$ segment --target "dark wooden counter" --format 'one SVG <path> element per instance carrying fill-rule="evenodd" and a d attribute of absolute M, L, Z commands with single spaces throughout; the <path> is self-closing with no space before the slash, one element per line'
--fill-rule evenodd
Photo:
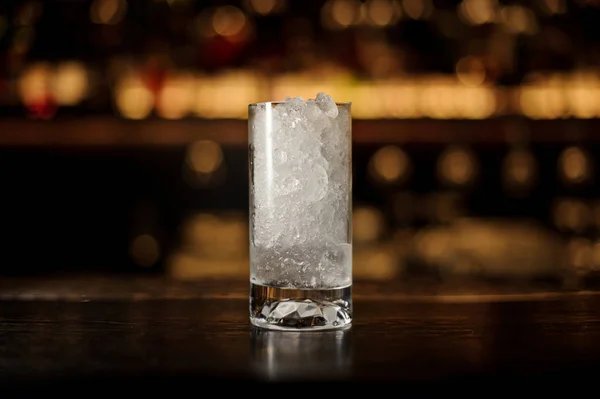
<path fill-rule="evenodd" d="M 32 286 L 5 279 L 0 284 L 4 296 L 0 303 L 0 380 L 3 389 L 15 388 L 21 392 L 29 388 L 85 386 L 86 392 L 104 388 L 117 392 L 127 387 L 135 390 L 186 387 L 201 390 L 206 383 L 222 384 L 224 391 L 236 386 L 227 382 L 327 382 L 400 383 L 404 386 L 440 387 L 455 386 L 466 392 L 484 386 L 488 391 L 520 384 L 535 384 L 540 387 L 593 385 L 600 370 L 600 296 L 592 292 L 467 295 L 402 295 L 379 283 L 355 284 L 355 322 L 350 330 L 324 333 L 267 332 L 254 329 L 248 324 L 246 282 L 218 280 L 181 284 L 152 283 L 102 280 L 113 291 L 73 285 L 66 289 L 40 284 Z M 305 385 L 308 391 L 319 388 Z"/>

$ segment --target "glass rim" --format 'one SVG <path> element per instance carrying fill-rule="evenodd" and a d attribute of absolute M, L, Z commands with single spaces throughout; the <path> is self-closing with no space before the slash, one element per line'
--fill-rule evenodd
<path fill-rule="evenodd" d="M 261 105 L 269 105 L 267 104 L 274 105 L 279 105 L 288 103 L 291 101 L 267 101 L 263 102 L 250 103 L 247 107 L 255 107 Z M 335 102 L 335 103 L 337 107 L 342 107 L 349 106 L 353 103 L 351 102 Z M 306 100 L 303 102 L 307 102 Z"/>

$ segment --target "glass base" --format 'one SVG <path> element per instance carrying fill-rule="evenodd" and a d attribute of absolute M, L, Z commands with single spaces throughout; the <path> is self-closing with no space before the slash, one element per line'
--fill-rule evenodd
<path fill-rule="evenodd" d="M 251 284 L 250 293 L 250 322 L 257 327 L 274 330 L 299 331 L 331 330 L 351 327 L 352 317 L 351 286 L 333 289 L 295 289 L 279 288 L 255 284 Z"/>

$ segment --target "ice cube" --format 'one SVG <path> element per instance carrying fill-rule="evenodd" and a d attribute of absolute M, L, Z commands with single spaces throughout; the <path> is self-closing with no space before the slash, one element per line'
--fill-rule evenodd
<path fill-rule="evenodd" d="M 303 171 L 304 176 L 303 193 L 303 200 L 310 202 L 314 202 L 319 201 L 326 196 L 328 187 L 328 176 L 326 170 L 322 165 L 315 163 L 307 170 Z M 305 215 L 304 217 L 316 218 L 317 215 Z"/>
<path fill-rule="evenodd" d="M 338 114 L 338 108 L 335 102 L 332 97 L 322 92 L 319 92 L 316 97 L 315 101 L 320 109 L 324 113 L 331 118 L 336 118 Z"/>
<path fill-rule="evenodd" d="M 286 107 L 289 113 L 294 112 L 302 113 L 304 108 L 306 107 L 307 103 L 308 102 L 304 101 L 302 97 L 287 97 L 286 100 Z"/>

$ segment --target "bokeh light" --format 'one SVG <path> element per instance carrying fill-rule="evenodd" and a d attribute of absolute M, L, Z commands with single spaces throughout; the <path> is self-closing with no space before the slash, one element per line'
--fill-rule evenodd
<path fill-rule="evenodd" d="M 130 76 L 122 79 L 115 87 L 115 101 L 117 109 L 122 116 L 128 119 L 143 119 L 148 117 L 151 113 L 155 102 L 154 95 L 141 79 L 134 76 Z"/>
<path fill-rule="evenodd" d="M 390 145 L 380 148 L 372 157 L 368 166 L 371 177 L 377 181 L 384 184 L 398 183 L 407 179 L 411 169 L 410 160 L 407 154 L 400 148 L 396 146 Z"/>
<path fill-rule="evenodd" d="M 561 14 L 565 13 L 567 10 L 566 0 L 538 0 L 541 9 L 548 15 Z"/>
<path fill-rule="evenodd" d="M 459 186 L 465 186 L 473 183 L 478 173 L 478 167 L 476 159 L 473 153 L 469 149 L 458 146 L 450 146 L 439 157 L 437 165 L 437 173 L 441 181 L 447 184 Z"/>
<path fill-rule="evenodd" d="M 486 71 L 484 63 L 479 58 L 471 56 L 467 56 L 459 60 L 456 65 L 456 71 L 458 79 L 464 84 L 468 86 L 478 86 L 482 84 L 485 80 L 486 76 Z"/>
<path fill-rule="evenodd" d="M 265 16 L 280 12 L 287 7 L 287 0 L 245 0 L 245 5 L 247 9 L 261 16 Z"/>
<path fill-rule="evenodd" d="M 583 200 L 572 198 L 564 198 L 556 201 L 553 208 L 553 220 L 558 229 L 565 232 L 582 233 L 589 227 L 592 221 L 592 212 L 588 204 L 586 204 Z"/>
<path fill-rule="evenodd" d="M 91 21 L 97 24 L 115 25 L 122 21 L 126 14 L 128 6 L 126 0 L 94 0 L 90 8 L 90 17 Z"/>
<path fill-rule="evenodd" d="M 464 202 L 464 198 L 457 192 L 450 191 L 444 192 L 430 194 L 420 199 L 423 207 L 421 216 L 427 221 L 436 224 L 448 224 L 465 215 L 466 213 Z"/>
<path fill-rule="evenodd" d="M 184 222 L 181 229 L 182 233 L 181 243 L 184 249 L 190 253 L 200 257 L 218 258 L 220 259 L 243 258 L 248 255 L 248 232 L 247 219 L 242 215 L 233 213 L 231 214 L 219 214 L 212 212 L 205 211 L 195 213 L 188 217 Z"/>
<path fill-rule="evenodd" d="M 51 85 L 52 67 L 47 63 L 35 63 L 26 68 L 21 75 L 18 82 L 18 92 L 22 102 L 27 105 L 33 104 L 37 102 L 42 101 L 50 95 L 51 91 Z"/>
<path fill-rule="evenodd" d="M 591 160 L 585 150 L 578 146 L 571 146 L 564 149 L 559 157 L 558 164 L 558 170 L 560 178 L 567 184 L 578 184 L 586 182 L 590 179 L 592 171 Z"/>
<path fill-rule="evenodd" d="M 592 242 L 586 238 L 578 237 L 568 241 L 567 250 L 568 264 L 577 274 L 587 274 L 593 265 L 594 257 Z"/>
<path fill-rule="evenodd" d="M 77 104 L 84 99 L 87 94 L 89 86 L 89 80 L 88 73 L 85 66 L 81 62 L 75 61 L 62 62 L 57 66 L 51 81 L 52 92 L 55 99 L 59 105 L 63 105 L 72 106 Z"/>
<path fill-rule="evenodd" d="M 360 9 L 361 3 L 356 0 L 330 0 L 329 4 L 326 4 L 325 7 L 329 5 L 329 7 L 323 12 L 331 14 L 331 21 L 333 21 L 334 25 L 340 28 L 345 28 L 351 26 L 359 20 L 360 16 Z"/>
<path fill-rule="evenodd" d="M 221 165 L 223 161 L 223 154 L 220 145 L 213 141 L 209 140 L 200 140 L 190 145 L 187 150 L 186 161 L 190 168 L 195 172 L 201 174 L 210 174 L 216 171 Z"/>
<path fill-rule="evenodd" d="M 17 90 L 19 97 L 26 108 L 29 116 L 35 119 L 51 119 L 56 113 L 57 109 L 56 102 L 53 95 L 51 86 L 53 69 L 49 63 L 42 62 L 32 64 L 23 71 L 18 80 Z"/>
<path fill-rule="evenodd" d="M 156 108 L 157 114 L 161 117 L 167 119 L 180 119 L 188 115 L 192 110 L 194 99 L 194 79 L 191 74 L 174 74 L 165 79 L 164 83 L 160 89 L 157 97 Z"/>
<path fill-rule="evenodd" d="M 528 150 L 524 148 L 517 148 L 510 151 L 505 158 L 502 165 L 504 182 L 507 188 L 513 190 L 517 190 L 530 189 L 537 177 L 537 163 L 533 154 Z"/>
<path fill-rule="evenodd" d="M 194 113 L 200 117 L 209 119 L 218 118 L 224 118 L 245 119 L 247 116 L 247 109 L 248 105 L 257 101 L 261 96 L 261 89 L 262 82 L 256 73 L 250 71 L 238 70 L 236 71 L 224 71 L 215 75 L 207 75 L 197 74 L 195 80 L 193 87 L 194 91 L 194 96 L 192 108 Z"/>
<path fill-rule="evenodd" d="M 353 242 L 359 245 L 367 244 L 376 242 L 383 237 L 385 226 L 384 217 L 381 210 L 372 206 L 357 206 L 353 211 Z"/>
<path fill-rule="evenodd" d="M 468 23 L 474 25 L 482 25 L 482 24 L 495 22 L 498 5 L 496 0 L 463 0 L 459 6 L 459 14 L 462 19 Z"/>
<path fill-rule="evenodd" d="M 412 19 L 418 20 L 419 19 L 426 19 L 430 17 L 433 11 L 433 5 L 431 0 L 402 0 L 402 6 L 404 11 L 406 15 Z"/>
<path fill-rule="evenodd" d="M 247 22 L 247 19 L 243 11 L 236 7 L 228 5 L 217 8 L 212 15 L 212 27 L 217 34 L 223 36 L 234 36 L 242 32 Z"/>
<path fill-rule="evenodd" d="M 532 35 L 538 32 L 539 28 L 535 15 L 530 9 L 520 5 L 508 5 L 501 9 L 500 14 L 503 25 L 510 33 L 517 34 L 523 34 Z"/>
<path fill-rule="evenodd" d="M 149 267 L 154 265 L 158 260 L 161 254 L 161 249 L 159 244 L 155 237 L 149 234 L 141 234 L 133 239 L 130 246 L 130 254 L 133 261 L 138 265 L 144 267 Z"/>
<path fill-rule="evenodd" d="M 383 27 L 395 23 L 401 14 L 401 8 L 392 0 L 370 0 L 366 3 L 368 18 L 373 25 Z"/>

